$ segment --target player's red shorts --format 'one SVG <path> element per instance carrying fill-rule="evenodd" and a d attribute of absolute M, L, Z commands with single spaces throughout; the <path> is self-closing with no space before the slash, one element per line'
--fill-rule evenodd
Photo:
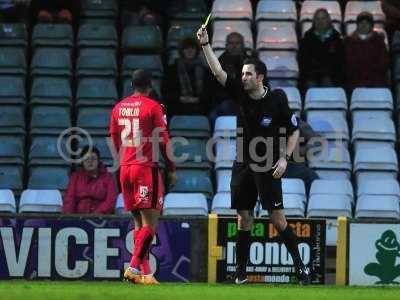
<path fill-rule="evenodd" d="M 164 193 L 164 186 L 161 173 L 157 167 L 151 167 L 139 165 L 129 165 L 125 166 L 121 166 L 120 173 L 120 182 L 124 201 L 125 209 L 129 211 L 144 209 L 155 209 L 162 210 Z"/>

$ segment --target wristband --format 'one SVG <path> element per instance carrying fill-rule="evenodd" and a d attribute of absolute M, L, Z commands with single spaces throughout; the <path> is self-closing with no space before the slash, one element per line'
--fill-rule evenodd
<path fill-rule="evenodd" d="M 286 161 L 289 161 L 291 157 L 291 155 L 286 154 L 285 157 Z"/>
<path fill-rule="evenodd" d="M 202 47 L 206 46 L 210 43 L 208 42 L 201 44 Z"/>

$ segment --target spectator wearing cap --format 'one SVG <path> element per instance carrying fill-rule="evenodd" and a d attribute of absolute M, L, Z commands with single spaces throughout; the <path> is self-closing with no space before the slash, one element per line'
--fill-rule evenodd
<path fill-rule="evenodd" d="M 210 76 L 208 71 L 204 66 L 199 57 L 199 47 L 197 41 L 193 38 L 187 37 L 180 42 L 178 50 L 179 52 L 179 56 L 172 65 L 168 68 L 163 85 L 163 94 L 167 99 L 166 104 L 169 115 L 183 115 L 206 114 L 209 108 L 209 103 L 205 95 L 206 83 Z"/>
<path fill-rule="evenodd" d="M 84 146 L 81 158 L 82 159 L 81 168 L 73 173 L 70 177 L 64 199 L 63 212 L 66 214 L 78 213 L 79 214 L 113 214 L 114 212 L 117 195 L 116 185 L 113 176 L 107 170 L 100 160 L 100 155 L 99 150 L 95 147 Z"/>
<path fill-rule="evenodd" d="M 389 54 L 385 44 L 383 35 L 373 30 L 374 23 L 372 14 L 368 12 L 362 12 L 357 17 L 357 26 L 355 31 L 345 39 L 346 57 L 346 87 L 350 93 L 355 87 L 386 87 L 389 83 Z"/>
<path fill-rule="evenodd" d="M 305 88 L 318 87 L 326 87 L 339 86 L 343 83 L 344 72 L 343 68 L 344 60 L 344 47 L 343 40 L 340 33 L 334 27 L 327 9 L 321 8 L 316 11 L 313 18 L 312 28 L 305 33 L 304 37 L 300 42 L 300 46 L 298 56 L 302 84 Z"/>

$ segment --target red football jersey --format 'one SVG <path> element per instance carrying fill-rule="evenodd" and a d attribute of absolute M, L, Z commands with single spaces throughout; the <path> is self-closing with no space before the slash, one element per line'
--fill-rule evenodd
<path fill-rule="evenodd" d="M 131 96 L 127 97 L 113 107 L 110 123 L 110 134 L 117 151 L 120 155 L 120 165 L 133 165 L 156 166 L 160 158 L 159 152 L 164 156 L 169 171 L 175 170 L 175 166 L 167 154 L 167 145 L 169 141 L 166 118 L 162 106 L 156 101 L 141 95 L 139 96 Z"/>

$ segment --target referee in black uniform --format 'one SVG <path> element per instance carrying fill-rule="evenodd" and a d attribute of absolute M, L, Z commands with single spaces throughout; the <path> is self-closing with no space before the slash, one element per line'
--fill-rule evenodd
<path fill-rule="evenodd" d="M 250 58 L 245 61 L 242 70 L 242 78 L 237 80 L 223 70 L 209 43 L 208 33 L 204 28 L 199 28 L 197 35 L 210 68 L 217 80 L 222 84 L 233 99 L 239 104 L 240 108 L 237 124 L 238 130 L 237 156 L 232 170 L 231 189 L 231 206 L 238 211 L 238 230 L 236 248 L 236 265 L 235 284 L 247 283 L 246 267 L 250 249 L 250 230 L 253 223 L 253 212 L 258 196 L 259 196 L 263 209 L 268 209 L 272 222 L 280 234 L 294 262 L 299 283 L 306 284 L 310 283 L 309 269 L 304 266 L 299 254 L 297 239 L 292 229 L 287 223 L 284 212 L 281 182 L 281 178 L 287 168 L 287 162 L 295 148 L 299 135 L 298 124 L 295 116 L 289 108 L 287 97 L 281 89 L 272 91 L 263 85 L 267 70 L 265 64 L 258 59 Z"/>

